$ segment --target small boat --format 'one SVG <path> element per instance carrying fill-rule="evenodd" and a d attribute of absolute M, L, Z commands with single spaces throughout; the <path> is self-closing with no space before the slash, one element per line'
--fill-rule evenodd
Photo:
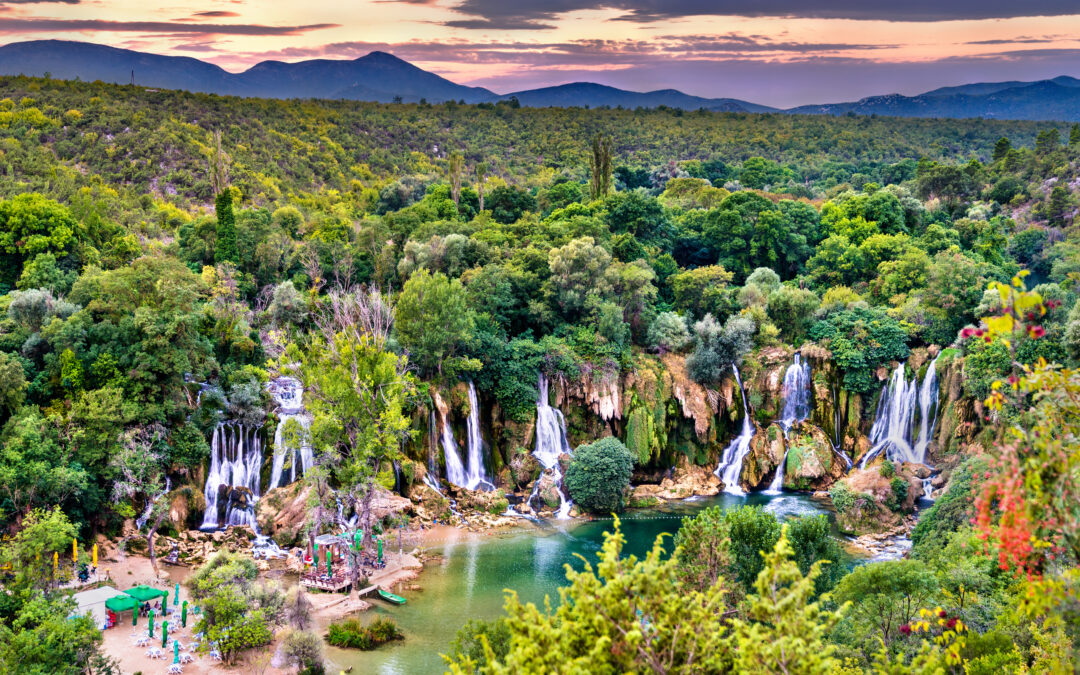
<path fill-rule="evenodd" d="M 398 605 L 402 605 L 406 603 L 406 599 L 402 597 L 379 588 L 377 592 L 380 598 L 393 604 Z"/>

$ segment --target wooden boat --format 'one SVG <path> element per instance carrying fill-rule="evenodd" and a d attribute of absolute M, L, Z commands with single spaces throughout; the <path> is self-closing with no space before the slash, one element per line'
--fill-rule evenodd
<path fill-rule="evenodd" d="M 393 604 L 398 605 L 402 605 L 406 603 L 406 599 L 402 597 L 379 588 L 377 592 L 380 598 Z"/>

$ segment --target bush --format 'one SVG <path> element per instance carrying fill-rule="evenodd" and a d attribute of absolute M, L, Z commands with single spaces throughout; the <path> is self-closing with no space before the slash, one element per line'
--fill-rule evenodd
<path fill-rule="evenodd" d="M 287 662 L 298 670 L 310 672 L 314 669 L 322 668 L 322 643 L 318 636 L 308 631 L 298 630 L 288 633 L 283 642 L 281 650 Z"/>
<path fill-rule="evenodd" d="M 363 650 L 371 650 L 388 642 L 405 638 L 393 620 L 385 617 L 380 617 L 365 625 L 357 618 L 350 618 L 338 623 L 331 624 L 326 635 L 327 642 L 333 646 L 343 648 L 351 648 Z"/>
<path fill-rule="evenodd" d="M 886 505 L 893 511 L 898 511 L 903 507 L 908 495 L 909 485 L 906 479 L 899 477 L 894 477 L 890 482 L 891 493 Z"/>
<path fill-rule="evenodd" d="M 774 514 L 765 511 L 759 506 L 743 506 L 725 512 L 724 519 L 729 539 L 729 551 L 732 561 L 732 576 L 748 592 L 752 590 L 758 575 L 764 566 L 764 561 L 761 555 L 761 551 L 771 551 L 780 537 L 781 527 Z"/>
<path fill-rule="evenodd" d="M 821 573 L 815 580 L 815 593 L 819 595 L 832 589 L 847 572 L 845 563 L 846 557 L 836 539 L 832 536 L 830 524 L 826 516 L 822 514 L 796 517 L 787 521 L 788 530 L 787 534 L 794 552 L 794 559 L 803 575 L 807 574 L 816 561 L 830 561 L 821 567 Z"/>
<path fill-rule="evenodd" d="M 453 660 L 460 662 L 467 657 L 471 659 L 476 666 L 476 671 L 481 671 L 487 663 L 486 655 L 481 637 L 485 637 L 493 653 L 497 660 L 503 660 L 509 651 L 511 634 L 510 626 L 506 619 L 502 617 L 491 621 L 476 619 L 470 619 L 459 629 L 450 647 L 450 655 Z"/>
<path fill-rule="evenodd" d="M 849 510 L 855 503 L 855 495 L 846 484 L 841 482 L 834 485 L 830 490 L 830 496 L 834 507 L 838 514 L 843 514 Z"/>
<path fill-rule="evenodd" d="M 879 467 L 879 475 L 884 478 L 891 478 L 895 476 L 895 468 L 894 464 L 890 461 L 884 461 Z"/>
<path fill-rule="evenodd" d="M 634 459 L 632 454 L 621 441 L 613 437 L 607 437 L 586 445 L 580 446 L 573 454 L 564 480 L 574 502 L 586 511 L 604 513 L 621 511 L 624 505 L 623 494 L 629 485 Z"/>

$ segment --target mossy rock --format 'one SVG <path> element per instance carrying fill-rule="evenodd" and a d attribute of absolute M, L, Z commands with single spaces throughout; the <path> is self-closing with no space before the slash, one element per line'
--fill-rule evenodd
<path fill-rule="evenodd" d="M 627 508 L 648 508 L 656 506 L 661 503 L 657 497 L 653 496 L 636 497 L 631 494 L 627 501 Z"/>

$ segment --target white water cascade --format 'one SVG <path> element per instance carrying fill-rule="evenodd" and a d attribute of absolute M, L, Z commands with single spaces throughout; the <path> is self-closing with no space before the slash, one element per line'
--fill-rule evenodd
<path fill-rule="evenodd" d="M 783 382 L 784 407 L 779 422 L 786 440 L 789 431 L 793 426 L 806 420 L 810 414 L 811 376 L 809 364 L 803 362 L 800 354 L 796 352 L 792 363 L 786 370 Z M 782 491 L 787 454 L 787 451 L 777 467 L 774 477 L 765 494 L 778 494 Z"/>
<path fill-rule="evenodd" d="M 448 408 L 447 413 L 443 416 L 441 434 L 440 438 L 445 460 L 447 480 L 452 484 L 459 487 L 467 487 L 467 473 L 458 450 L 458 446 L 451 427 Z M 442 411 L 444 407 L 437 391 L 434 395 L 436 402 L 436 408 Z"/>
<path fill-rule="evenodd" d="M 936 358 L 928 365 L 928 367 L 919 391 L 920 429 L 914 448 L 914 453 L 920 463 L 925 463 L 926 450 L 933 437 L 936 425 L 939 389 L 936 372 Z"/>
<path fill-rule="evenodd" d="M 549 405 L 548 392 L 548 381 L 544 374 L 540 373 L 538 379 L 537 417 L 536 426 L 536 442 L 533 454 L 544 469 L 552 472 L 558 490 L 560 505 L 556 515 L 559 520 L 568 518 L 572 502 L 563 495 L 562 475 L 558 459 L 563 454 L 572 454 L 566 436 L 566 423 L 561 411 Z M 533 500 L 538 494 L 540 483 L 539 477 L 527 502 L 531 504 Z"/>
<path fill-rule="evenodd" d="M 467 421 L 467 454 L 468 462 L 466 476 L 466 488 L 473 490 L 479 489 L 488 490 L 494 490 L 495 486 L 486 471 L 483 454 L 483 440 L 480 427 L 480 406 L 475 387 L 472 381 L 468 381 L 468 394 L 470 409 Z"/>
<path fill-rule="evenodd" d="M 938 387 L 936 373 L 936 358 L 928 368 L 921 387 L 915 377 L 910 381 L 906 380 L 905 364 L 900 362 L 882 391 L 869 437 L 871 448 L 861 462 L 861 468 L 865 468 L 869 461 L 884 452 L 886 457 L 893 461 L 924 463 L 926 449 L 933 435 L 937 410 Z M 919 424 L 918 436 L 914 434 L 916 420 Z"/>
<path fill-rule="evenodd" d="M 738 481 L 744 459 L 750 450 L 750 443 L 755 431 L 754 427 L 751 421 L 745 393 L 737 366 L 732 364 L 735 378 L 740 390 L 744 411 L 741 430 L 739 434 L 729 445 L 725 450 L 718 466 L 714 473 L 723 480 L 725 492 L 740 496 L 746 495 L 744 491 L 738 486 Z"/>
<path fill-rule="evenodd" d="M 231 422 L 222 422 L 215 428 L 211 444 L 211 463 L 204 490 L 206 506 L 201 529 L 214 529 L 224 526 L 249 526 L 258 533 L 255 517 L 255 504 L 261 495 L 260 484 L 260 470 L 262 462 L 262 452 L 258 429 Z M 235 507 L 230 498 L 226 508 L 224 522 L 218 522 L 219 498 L 223 486 L 227 487 L 226 496 L 234 489 L 246 488 L 249 492 L 246 508 Z"/>
<path fill-rule="evenodd" d="M 272 472 L 268 489 L 290 484 L 309 470 L 314 463 L 313 451 L 309 441 L 306 437 L 311 421 L 309 416 L 305 413 L 303 403 L 303 385 L 294 377 L 278 377 L 268 382 L 268 389 L 278 406 L 279 422 L 275 430 Z M 302 429 L 302 437 L 291 445 L 285 437 L 288 421 L 295 421 Z"/>

